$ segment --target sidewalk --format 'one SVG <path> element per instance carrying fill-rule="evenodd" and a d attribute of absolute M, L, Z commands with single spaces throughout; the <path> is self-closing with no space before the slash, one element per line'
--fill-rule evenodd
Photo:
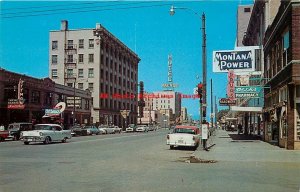
<path fill-rule="evenodd" d="M 259 137 L 253 136 L 238 135 L 236 132 L 229 132 L 222 130 L 216 130 L 215 136 L 211 136 L 207 144 L 208 147 L 212 146 L 209 151 L 203 150 L 201 145 L 195 152 L 195 157 L 202 159 L 222 161 L 243 161 L 248 162 L 252 161 L 257 162 L 300 162 L 300 151 L 283 149 L 260 140 L 259 141 Z M 216 144 L 213 146 L 211 145 Z"/>

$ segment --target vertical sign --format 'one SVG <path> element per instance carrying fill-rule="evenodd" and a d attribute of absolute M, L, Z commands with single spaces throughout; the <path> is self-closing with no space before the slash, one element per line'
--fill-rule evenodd
<path fill-rule="evenodd" d="M 227 92 L 228 98 L 232 100 L 235 99 L 235 90 L 234 81 L 235 75 L 233 71 L 234 70 L 229 70 L 228 75 L 228 81 Z"/>
<path fill-rule="evenodd" d="M 202 139 L 208 139 L 208 125 L 206 124 L 202 124 L 202 132 L 201 130 L 202 135 Z"/>

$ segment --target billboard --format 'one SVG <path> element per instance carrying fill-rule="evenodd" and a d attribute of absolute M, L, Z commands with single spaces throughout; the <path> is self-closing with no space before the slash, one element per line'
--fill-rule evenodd
<path fill-rule="evenodd" d="M 247 49 L 248 48 L 245 48 L 241 50 L 231 50 L 213 51 L 213 72 L 229 72 L 227 71 L 232 70 L 235 72 L 251 72 L 255 71 L 255 49 L 251 48 Z"/>

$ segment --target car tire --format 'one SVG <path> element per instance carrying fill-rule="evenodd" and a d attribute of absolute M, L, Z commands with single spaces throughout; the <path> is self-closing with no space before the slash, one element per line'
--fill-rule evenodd
<path fill-rule="evenodd" d="M 25 141 L 24 144 L 27 145 L 30 143 L 27 141 Z"/>
<path fill-rule="evenodd" d="M 67 139 L 68 138 L 64 138 L 62 141 L 62 143 L 66 143 Z"/>
<path fill-rule="evenodd" d="M 46 144 L 50 144 L 51 143 L 51 139 L 48 135 L 48 137 L 46 137 L 43 143 Z"/>
<path fill-rule="evenodd" d="M 170 145 L 170 150 L 173 150 L 174 148 L 174 146 L 172 145 Z"/>

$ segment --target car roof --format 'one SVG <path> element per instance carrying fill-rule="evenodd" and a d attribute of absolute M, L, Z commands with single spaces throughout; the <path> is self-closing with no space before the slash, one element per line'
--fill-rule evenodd
<path fill-rule="evenodd" d="M 37 125 L 41 125 L 54 126 L 61 126 L 58 124 L 35 124 Z"/>
<path fill-rule="evenodd" d="M 175 125 L 175 130 L 177 128 L 190 129 L 197 129 L 197 126 L 181 125 L 177 125 L 176 127 Z"/>

